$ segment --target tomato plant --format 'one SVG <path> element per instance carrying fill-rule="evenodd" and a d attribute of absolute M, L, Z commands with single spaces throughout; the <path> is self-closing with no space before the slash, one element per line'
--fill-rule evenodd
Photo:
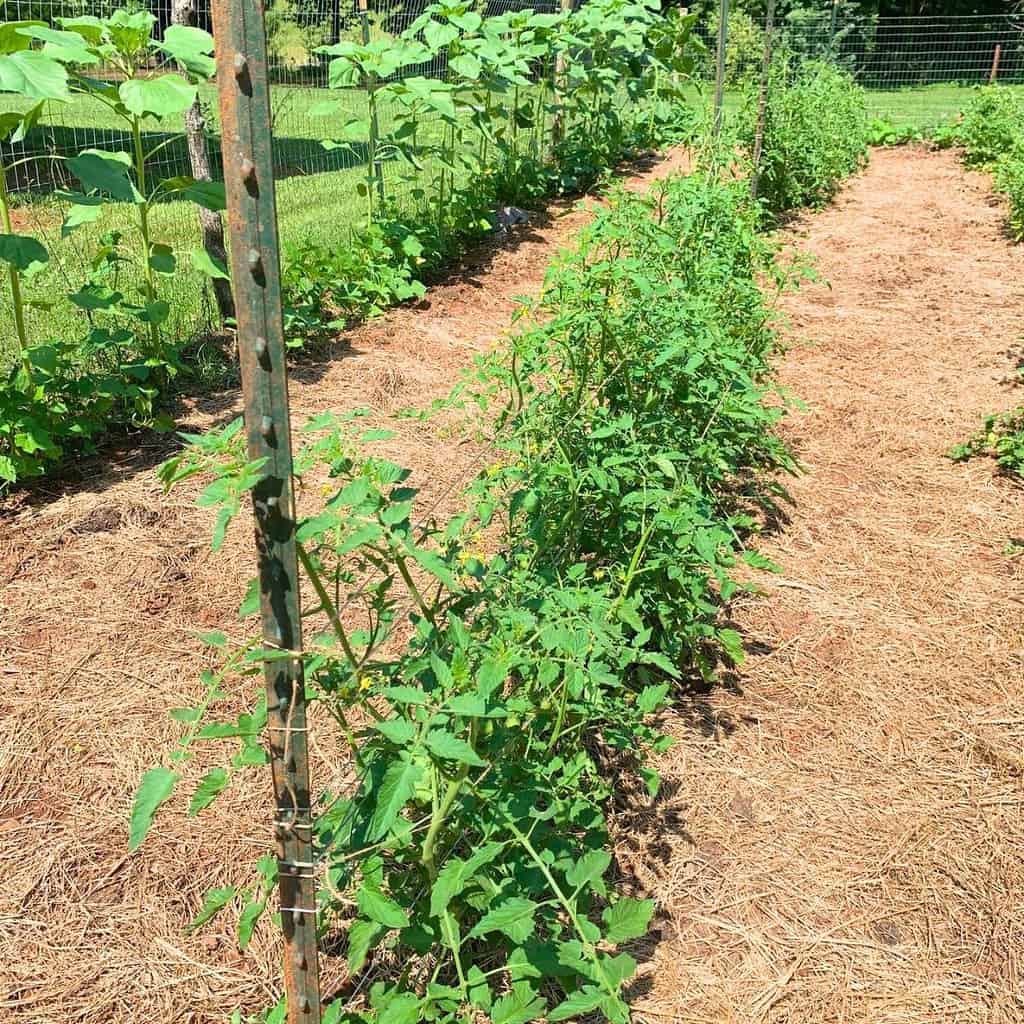
<path fill-rule="evenodd" d="M 719 615 L 737 589 L 735 563 L 772 568 L 748 546 L 760 505 L 775 500 L 774 472 L 793 468 L 791 457 L 772 429 L 784 410 L 770 377 L 777 346 L 771 300 L 760 282 L 783 288 L 791 281 L 760 234 L 745 183 L 700 175 L 668 181 L 648 197 L 617 191 L 571 252 L 552 267 L 541 300 L 524 312 L 520 333 L 477 365 L 438 408 L 464 411 L 466 431 L 490 436 L 493 455 L 466 490 L 462 511 L 446 522 L 422 511 L 410 470 L 375 452 L 390 432 L 363 427 L 361 412 L 312 419 L 295 462 L 300 487 L 328 480 L 324 505 L 298 523 L 298 556 L 315 601 L 305 614 L 322 628 L 303 651 L 308 695 L 335 725 L 352 763 L 352 783 L 321 794 L 315 834 L 322 889 L 320 928 L 344 938 L 349 974 L 360 977 L 374 960 L 397 964 L 370 987 L 367 1002 L 333 1003 L 326 1019 L 471 1021 L 566 1020 L 595 1011 L 613 1023 L 629 1020 L 627 989 L 638 963 L 624 945 L 646 933 L 656 907 L 617 890 L 605 807 L 616 789 L 607 765 L 638 776 L 653 797 L 660 781 L 646 758 L 671 743 L 656 721 L 681 678 L 742 659 L 742 641 Z M 147 772 L 134 804 L 131 844 L 140 843 L 154 815 L 187 776 L 196 745 L 233 736 L 242 741 L 236 756 L 192 783 L 191 813 L 201 813 L 240 772 L 264 761 L 260 737 L 267 713 L 260 699 L 233 722 L 215 719 L 229 679 L 254 678 L 274 652 L 255 639 L 239 646 L 214 633 L 204 639 L 221 653 L 222 668 L 207 674 L 204 700 L 173 713 L 188 729 L 167 763 Z M 217 507 L 216 547 L 261 471 L 244 458 L 240 424 L 195 439 L 161 471 L 168 487 L 198 474 L 208 480 L 200 503 Z M 211 891 L 199 922 L 240 901 L 239 942 L 244 946 L 267 902 L 265 865 L 248 885 Z M 241 610 L 243 619 L 256 610 L 255 582 Z"/>

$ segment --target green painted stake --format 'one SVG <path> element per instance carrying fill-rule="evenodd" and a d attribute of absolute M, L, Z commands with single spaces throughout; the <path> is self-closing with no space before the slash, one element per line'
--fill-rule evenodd
<path fill-rule="evenodd" d="M 321 1017 L 318 969 L 317 924 L 304 683 L 301 656 L 301 631 L 289 410 L 282 317 L 280 273 L 263 0 L 213 0 L 213 10 L 233 283 L 249 458 L 266 458 L 265 476 L 252 492 L 260 584 L 263 634 L 266 646 L 296 652 L 296 657 L 265 662 L 265 682 L 268 710 L 268 738 L 275 802 L 274 820 L 285 953 L 284 974 L 289 1024 L 319 1024 Z"/>
<path fill-rule="evenodd" d="M 717 39 L 716 74 L 714 101 L 714 136 L 717 140 L 721 133 L 723 114 L 725 67 L 727 47 L 728 18 L 729 0 L 720 0 L 719 17 L 719 23 Z"/>

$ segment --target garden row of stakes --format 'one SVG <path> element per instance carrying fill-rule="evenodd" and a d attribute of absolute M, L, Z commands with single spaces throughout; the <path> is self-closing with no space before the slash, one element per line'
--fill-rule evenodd
<path fill-rule="evenodd" d="M 180 744 L 144 775 L 131 812 L 130 849 L 140 847 L 159 812 L 167 819 L 185 795 L 189 815 L 200 815 L 243 773 L 266 764 L 267 722 L 277 729 L 268 744 L 286 777 L 307 725 L 280 726 L 283 708 L 312 705 L 311 723 L 337 730 L 323 745 L 353 767 L 351 785 L 314 792 L 310 839 L 287 847 L 309 859 L 263 857 L 234 885 L 210 891 L 190 928 L 234 911 L 239 947 L 247 948 L 283 875 L 302 869 L 318 880 L 317 910 L 291 901 L 283 911 L 292 999 L 265 1011 L 264 1019 L 388 1024 L 561 1021 L 596 1013 L 613 1022 L 627 1022 L 636 948 L 651 927 L 655 903 L 614 883 L 608 807 L 619 781 L 632 777 L 656 800 L 661 782 L 651 761 L 672 743 L 657 722 L 681 680 L 710 677 L 743 658 L 742 639 L 721 616 L 749 570 L 773 568 L 750 545 L 763 513 L 782 493 L 774 477 L 794 464 L 774 428 L 787 407 L 771 376 L 778 347 L 773 300 L 804 272 L 780 263 L 747 178 L 735 173 L 732 141 L 689 176 L 669 178 L 643 196 L 614 186 L 577 241 L 549 270 L 541 297 L 523 307 L 517 331 L 477 361 L 446 398 L 418 415 L 481 445 L 484 455 L 449 519 L 423 509 L 414 472 L 381 453 L 393 433 L 366 423 L 367 410 L 323 413 L 304 425 L 286 484 L 323 500 L 291 524 L 267 505 L 270 452 L 288 427 L 269 416 L 193 437 L 160 471 L 167 487 L 201 480 L 200 504 L 216 510 L 215 551 L 252 494 L 265 562 L 239 609 L 244 624 L 262 610 L 264 634 L 239 643 L 218 632 L 202 636 L 216 660 L 195 703 L 171 712 L 184 729 Z M 822 202 L 864 158 L 862 97 L 848 76 L 817 66 L 786 77 L 785 104 L 764 122 L 766 182 L 770 195 Z M 474 143 L 498 151 L 515 187 L 549 189 L 531 177 L 609 165 L 635 135 L 617 114 L 619 83 L 608 80 L 588 106 L 560 124 L 557 147 L 568 143 L 576 121 L 590 134 L 552 162 L 522 137 L 531 120 Z M 292 577 L 283 560 L 288 552 L 302 574 L 308 642 L 273 642 L 276 589 Z M 319 996 L 315 955 L 293 956 L 314 921 L 322 951 L 341 949 L 350 983 Z M 278 818 L 299 822 L 305 777 L 291 790 L 278 779 Z M 372 148 L 366 174 L 367 230 L 378 226 Z M 649 125 L 686 119 L 687 111 L 644 107 Z M 453 154 L 467 148 L 454 119 L 445 122 Z M 442 186 L 460 189 L 457 166 L 442 166 Z M 220 710 L 242 693 L 247 710 L 231 719 Z M 271 372 L 277 353 L 272 353 L 245 373 Z M 243 262 L 233 270 L 240 292 L 249 278 Z M 256 681 L 266 673 L 270 689 L 258 698 Z M 287 877 L 281 893 L 301 895 Z M 270 538 L 269 522 L 288 529 Z"/>

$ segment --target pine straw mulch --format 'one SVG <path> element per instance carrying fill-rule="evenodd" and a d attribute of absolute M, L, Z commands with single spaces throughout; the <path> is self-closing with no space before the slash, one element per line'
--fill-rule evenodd
<path fill-rule="evenodd" d="M 803 218 L 789 231 L 830 281 L 787 300 L 795 338 L 784 381 L 811 404 L 787 428 L 807 470 L 792 486 L 791 520 L 762 543 L 784 571 L 734 610 L 751 656 L 728 686 L 688 697 L 668 722 L 679 743 L 660 765 L 667 779 L 659 801 L 625 800 L 617 813 L 620 866 L 628 884 L 656 895 L 662 908 L 654 938 L 638 945 L 637 1018 L 652 1022 L 954 1022 L 994 1024 L 1024 1015 L 1024 806 L 1021 563 L 1002 554 L 1006 538 L 1022 534 L 1021 491 L 994 477 L 989 463 L 954 466 L 941 453 L 973 430 L 980 414 L 1014 403 L 1007 385 L 1024 302 L 1021 255 L 1000 236 L 1000 216 L 983 177 L 963 174 L 952 156 L 884 150 L 828 211 Z M 239 880 L 268 839 L 268 790 L 260 773 L 233 788 L 198 821 L 188 821 L 178 799 L 137 856 L 125 855 L 126 820 L 135 781 L 178 734 L 165 712 L 196 697 L 204 657 L 194 629 L 238 630 L 234 613 L 252 562 L 247 529 L 237 529 L 220 556 L 208 554 L 209 516 L 193 508 L 188 488 L 164 498 L 152 470 L 168 450 L 156 443 L 82 467 L 78 479 L 22 502 L 2 523 L 0 554 L 0 1012 L 19 1024 L 220 1023 L 232 1007 L 258 1008 L 274 996 L 279 970 L 274 930 L 263 922 L 248 952 L 238 953 L 227 916 L 199 935 L 181 935 L 207 888 Z M 429 402 L 508 321 L 512 296 L 536 290 L 548 258 L 582 221 L 571 213 L 530 228 L 517 246 L 480 251 L 453 283 L 431 291 L 424 309 L 399 311 L 350 335 L 350 347 L 299 367 L 293 388 L 294 417 L 371 403 L 380 419 L 390 407 Z M 427 426 L 403 420 L 390 454 L 413 463 L 427 503 L 450 507 L 452 483 L 474 468 L 478 454 Z M 232 393 L 197 401 L 188 418 L 195 428 L 236 416 L 239 396 Z M 331 751 L 315 747 L 319 786 L 330 778 Z"/>
<path fill-rule="evenodd" d="M 783 569 L 733 612 L 746 639 L 748 659 L 729 687 L 694 697 L 669 724 L 680 744 L 662 760 L 668 796 L 653 808 L 625 811 L 629 867 L 665 910 L 637 987 L 638 1018 L 648 1021 L 843 1024 L 1009 1024 L 1024 1018 L 1024 559 L 1005 554 L 1007 540 L 1024 535 L 1024 489 L 994 475 L 990 460 L 954 465 L 942 453 L 975 430 L 982 415 L 1021 402 L 1011 380 L 1024 321 L 1024 253 L 1002 237 L 1003 211 L 984 176 L 963 173 L 954 155 L 899 149 L 874 151 L 870 167 L 824 212 L 799 218 L 789 236 L 814 257 L 823 280 L 784 301 L 793 329 L 782 381 L 809 404 L 786 425 L 806 472 L 791 483 L 790 521 L 758 546 Z"/>
<path fill-rule="evenodd" d="M 222 1022 L 236 1005 L 254 1012 L 276 999 L 280 954 L 274 927 L 262 921 L 247 953 L 237 951 L 230 914 L 195 936 L 181 934 L 209 888 L 247 881 L 253 860 L 268 849 L 270 793 L 265 773 L 255 772 L 230 788 L 198 821 L 185 818 L 186 795 L 213 760 L 189 764 L 186 782 L 137 855 L 126 856 L 126 831 L 131 799 L 141 772 L 158 761 L 180 734 L 167 712 L 200 697 L 199 671 L 211 663 L 194 632 L 217 629 L 240 638 L 236 611 L 254 566 L 250 531 L 242 522 L 216 557 L 209 552 L 211 516 L 193 506 L 197 488 L 186 486 L 165 497 L 154 468 L 173 451 L 173 443 L 149 438 L 73 468 L 67 480 L 23 497 L 0 517 L 0 991 L 0 1019 L 35 1024 L 130 1024 Z M 505 241 L 479 247 L 417 306 L 399 309 L 346 335 L 333 350 L 299 360 L 292 372 L 292 414 L 296 427 L 316 413 L 371 407 L 370 425 L 386 424 L 399 435 L 377 450 L 414 469 L 413 482 L 421 487 L 420 515 L 433 506 L 442 518 L 457 508 L 459 487 L 487 455 L 439 423 L 387 419 L 390 412 L 407 406 L 421 408 L 448 391 L 461 371 L 508 327 L 517 296 L 537 293 L 552 256 L 572 240 L 589 215 L 574 203 L 555 203 Z M 237 390 L 196 399 L 183 413 L 185 430 L 228 422 L 242 412 Z M 330 730 L 313 731 L 314 781 L 321 788 L 346 772 L 329 745 Z M 685 150 L 639 167 L 629 186 L 641 190 L 655 178 L 689 166 Z M 236 706 L 223 708 L 224 719 L 244 710 L 245 696 L 239 686 Z M 339 981 L 340 962 L 325 975 L 326 992 Z M 319 495 L 309 492 L 299 502 L 313 509 Z"/>

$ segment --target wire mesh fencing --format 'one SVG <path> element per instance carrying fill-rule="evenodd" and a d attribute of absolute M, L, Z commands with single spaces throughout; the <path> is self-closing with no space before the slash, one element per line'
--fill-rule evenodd
<path fill-rule="evenodd" d="M 335 43 L 397 40 L 426 11 L 426 0 L 268 0 L 266 11 L 275 169 L 281 237 L 286 249 L 292 243 L 312 241 L 331 247 L 343 246 L 366 209 L 357 192 L 366 175 L 366 150 L 358 143 L 325 147 L 350 108 L 352 118 L 365 111 L 366 95 L 362 87 L 328 90 L 330 57 L 319 51 Z M 775 23 L 774 45 L 801 57 L 832 61 L 848 69 L 867 90 L 869 115 L 925 128 L 953 118 L 969 95 L 968 87 L 992 81 L 1024 89 L 1024 16 L 879 18 L 864 16 L 842 1 L 824 14 L 795 11 Z M 18 145 L 0 144 L 4 164 L 20 163 L 8 176 L 8 187 L 20 193 L 20 222 L 46 244 L 54 258 L 38 282 L 42 291 L 74 291 L 81 285 L 103 232 L 120 230 L 116 213 L 63 239 L 60 189 L 72 184 L 62 161 L 87 149 L 126 151 L 131 143 L 123 125 L 93 96 L 75 96 L 71 102 L 48 105 L 44 120 Z M 763 25 L 741 13 L 730 14 L 726 70 L 726 109 L 750 95 L 760 73 L 764 36 Z M 215 307 L 205 280 L 185 273 L 168 285 L 173 293 L 170 329 L 183 339 L 200 333 L 216 323 Z M 124 4 L 115 0 L 1 0 L 0 17 L 3 21 L 36 20 L 55 26 L 61 18 L 108 14 Z M 181 118 L 152 121 L 145 139 L 151 173 L 158 179 L 191 172 Z M 387 198 L 399 206 L 423 196 L 437 170 L 396 158 L 382 161 L 379 172 Z M 154 230 L 172 247 L 183 251 L 200 245 L 200 231 L 193 206 L 183 202 L 165 202 L 154 209 Z M 214 176 L 220 173 L 220 128 L 214 87 L 203 84 L 200 93 Z M 561 0 L 485 0 L 479 13 L 489 16 L 524 10 L 557 11 Z M 30 328 L 36 342 L 75 327 L 58 321 L 71 313 L 33 313 Z M 448 72 L 443 51 L 422 64 L 403 68 L 402 77 L 444 78 Z M 699 28 L 709 44 L 702 72 L 709 81 L 714 75 L 715 23 L 712 17 Z M 160 34 L 172 21 L 172 0 L 148 0 Z M 386 137 L 398 112 L 392 98 L 379 103 L 380 131 Z M 211 30 L 209 0 L 192 0 L 195 23 Z M 424 114 L 421 133 L 441 132 L 442 118 Z M 0 332 L 7 334 L 12 311 L 0 304 Z M 340 108 L 329 114 L 321 110 L 328 97 Z M 709 88 L 693 101 L 709 103 Z M 112 77 L 110 68 L 93 72 Z"/>
<path fill-rule="evenodd" d="M 824 12 L 797 10 L 774 22 L 773 50 L 788 52 L 798 59 L 824 60 L 846 68 L 867 92 L 868 115 L 927 129 L 955 117 L 968 99 L 970 88 L 992 82 L 1012 87 L 1024 86 L 1024 15 L 924 16 L 889 18 L 861 14 L 852 4 L 841 2 Z M 759 74 L 764 42 L 764 24 L 739 11 L 729 14 L 725 83 L 735 93 L 749 86 Z M 701 29 L 708 50 L 702 71 L 707 82 L 714 78 L 714 45 L 718 19 L 710 18 Z"/>
<path fill-rule="evenodd" d="M 428 0 L 268 0 L 266 11 L 275 176 L 278 182 L 278 211 L 283 245 L 311 241 L 328 246 L 342 246 L 364 215 L 365 204 L 356 191 L 365 177 L 366 145 L 325 146 L 347 119 L 365 113 L 364 87 L 328 90 L 330 58 L 320 49 L 345 40 L 357 43 L 397 40 L 427 10 Z M 74 292 L 81 284 L 103 233 L 120 228 L 116 214 L 62 239 L 60 190 L 74 185 L 63 162 L 87 149 L 127 152 L 132 140 L 114 115 L 97 99 L 77 94 L 70 103 L 49 104 L 42 120 L 21 143 L 0 143 L 3 165 L 18 165 L 8 174 L 8 187 L 19 195 L 21 223 L 47 245 L 52 258 L 38 284 Z M 192 173 L 183 120 L 179 117 L 151 123 L 144 140 L 148 169 L 154 180 Z M 185 273 L 167 285 L 175 294 L 169 329 L 182 338 L 199 334 L 216 324 L 216 309 L 205 280 Z M 63 17 L 106 16 L 125 4 L 102 0 L 4 0 L 0 7 L 2 21 L 38 21 L 57 27 Z M 386 196 L 398 209 L 428 188 L 436 171 L 429 158 L 416 168 L 400 159 L 382 160 L 378 170 Z M 174 201 L 158 204 L 153 213 L 155 234 L 177 251 L 195 248 L 202 242 L 194 206 Z M 215 85 L 203 84 L 199 92 L 214 177 L 221 175 L 220 128 Z M 490 16 L 519 11 L 558 12 L 561 0 L 489 0 L 479 13 Z M 445 78 L 447 71 L 444 53 L 404 69 L 397 78 Z M 32 315 L 30 327 L 34 341 L 43 341 L 62 326 L 50 316 Z M 151 0 L 147 6 L 157 19 L 157 38 L 172 22 L 172 0 Z M 393 98 L 379 102 L 380 132 L 387 135 L 398 112 Z M 212 32 L 209 0 L 193 0 L 194 24 Z M 420 120 L 421 138 L 441 131 L 442 117 L 427 113 Z M 0 332 L 8 333 L 11 311 L 0 302 Z M 100 67 L 91 74 L 116 80 L 114 70 Z M 328 98 L 335 103 L 333 112 L 318 111 Z"/>

